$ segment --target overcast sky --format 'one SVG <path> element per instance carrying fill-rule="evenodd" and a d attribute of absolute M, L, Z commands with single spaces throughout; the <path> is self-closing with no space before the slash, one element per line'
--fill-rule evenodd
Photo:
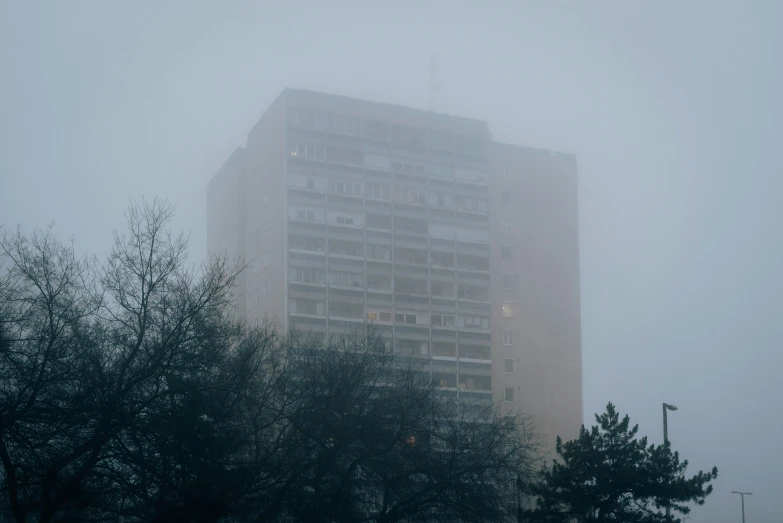
<path fill-rule="evenodd" d="M 176 227 L 191 231 L 194 259 L 205 255 L 206 184 L 283 87 L 298 87 L 426 108 L 429 102 L 429 55 L 435 51 L 442 69 L 439 111 L 488 120 L 495 139 L 577 154 L 580 175 L 584 404 L 587 422 L 611 400 L 657 443 L 662 439 L 661 401 L 681 407 L 668 421 L 673 445 L 698 468 L 720 467 L 715 493 L 689 522 L 739 522 L 741 501 L 730 490 L 753 491 L 746 508 L 747 522 L 778 521 L 783 508 L 779 476 L 783 461 L 779 443 L 783 435 L 783 305 L 781 225 L 783 116 L 782 36 L 783 2 L 663 1 L 486 2 L 382 2 L 292 2 L 24 1 L 0 0 L 0 223 L 30 227 L 56 221 L 58 234 L 75 238 L 79 250 L 103 253 L 130 197 L 161 196 L 178 203 Z"/>

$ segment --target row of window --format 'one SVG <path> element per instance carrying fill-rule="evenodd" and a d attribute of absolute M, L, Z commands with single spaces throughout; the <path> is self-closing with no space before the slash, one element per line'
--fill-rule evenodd
<path fill-rule="evenodd" d="M 428 251 L 408 251 L 398 248 L 396 257 L 392 257 L 392 248 L 389 246 L 371 243 L 366 243 L 367 258 L 390 261 L 394 258 L 397 262 L 422 265 L 428 265 Z M 363 242 L 333 240 L 329 241 L 329 253 L 360 257 L 363 256 Z M 309 238 L 302 238 L 294 236 L 289 239 L 289 248 L 322 253 L 324 249 L 325 241 Z M 456 266 L 461 269 L 478 270 L 489 270 L 489 259 L 484 257 L 472 258 L 464 255 L 458 257 Z M 429 252 L 429 261 L 434 267 L 455 268 L 455 253 Z M 516 284 L 515 276 L 511 274 L 503 274 L 503 288 L 514 288 Z M 302 220 L 310 220 L 314 217 L 306 211 L 302 211 L 296 215 Z M 346 223 L 343 217 L 343 221 L 337 223 Z"/>
<path fill-rule="evenodd" d="M 396 142 L 407 145 L 420 146 L 428 145 L 435 148 L 450 150 L 454 149 L 468 153 L 482 155 L 486 153 L 487 140 L 470 136 L 459 135 L 403 125 L 397 125 L 374 120 L 364 120 L 357 118 L 292 107 L 289 111 L 289 121 L 295 125 L 337 133 L 356 136 L 366 136 L 370 138 L 386 140 L 391 139 Z"/>
<path fill-rule="evenodd" d="M 458 164 L 453 166 L 449 163 L 432 163 L 426 164 L 393 159 L 390 155 L 332 145 L 328 147 L 319 143 L 308 143 L 291 143 L 289 151 L 290 157 L 321 161 L 326 160 L 333 162 L 358 166 L 365 166 L 371 170 L 390 171 L 396 174 L 421 177 L 427 174 L 434 178 L 455 179 L 482 183 L 486 181 L 486 170 L 468 167 Z"/>
<path fill-rule="evenodd" d="M 395 187 L 392 193 L 389 185 L 374 183 L 366 183 L 367 197 L 390 200 L 392 194 L 395 201 L 425 205 L 429 203 L 432 207 L 449 209 L 454 207 L 454 196 L 446 193 L 429 193 L 405 188 Z M 485 198 L 456 195 L 457 209 L 486 213 L 488 208 L 488 200 Z M 327 183 L 329 192 L 353 195 L 362 195 L 362 184 L 358 182 L 352 182 L 331 180 Z M 307 189 L 319 189 L 323 187 L 313 178 L 307 178 L 305 185 Z"/>
<path fill-rule="evenodd" d="M 341 181 L 329 180 L 328 184 L 328 188 L 329 192 L 334 192 L 343 194 L 356 195 L 362 195 L 362 184 L 357 182 L 347 182 Z M 308 188 L 310 188 L 309 183 L 310 180 L 308 180 Z"/>

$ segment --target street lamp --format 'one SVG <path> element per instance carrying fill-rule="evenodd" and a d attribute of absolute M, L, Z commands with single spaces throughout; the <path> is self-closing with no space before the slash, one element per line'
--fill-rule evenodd
<path fill-rule="evenodd" d="M 665 403 L 662 404 L 663 412 L 663 420 L 664 442 L 665 446 L 668 442 L 668 433 L 667 412 L 668 410 L 675 411 L 679 409 L 676 406 Z M 666 511 L 667 520 L 670 515 L 670 508 L 667 504 Z"/>
<path fill-rule="evenodd" d="M 744 504 L 744 499 L 745 495 L 752 495 L 752 493 L 748 492 L 744 492 L 732 491 L 733 494 L 737 494 L 741 496 L 742 508 L 742 522 L 745 523 Z"/>
<path fill-rule="evenodd" d="M 676 411 L 679 409 L 676 406 L 665 403 L 663 403 L 663 421 L 664 439 L 664 443 L 668 443 L 668 433 L 667 414 L 667 410 Z"/>

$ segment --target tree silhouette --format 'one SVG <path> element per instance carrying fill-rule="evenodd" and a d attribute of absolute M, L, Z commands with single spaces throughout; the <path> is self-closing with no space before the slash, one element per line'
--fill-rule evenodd
<path fill-rule="evenodd" d="M 536 499 L 535 508 L 522 513 L 523 520 L 534 522 L 606 522 L 661 523 L 678 521 L 678 516 L 664 514 L 665 507 L 684 515 L 690 512 L 689 503 L 701 505 L 714 488 L 709 483 L 717 477 L 717 467 L 707 473 L 700 471 L 692 477 L 686 477 L 687 461 L 680 461 L 679 454 L 671 451 L 670 444 L 659 446 L 647 445 L 647 437 L 637 438 L 638 424 L 631 427 L 628 415 L 621 419 L 613 404 L 609 403 L 604 414 L 596 415 L 597 425 L 588 430 L 583 425 L 577 438 L 564 444 L 558 436 L 556 448 L 559 459 L 543 470 L 539 480 L 529 487 Z"/>

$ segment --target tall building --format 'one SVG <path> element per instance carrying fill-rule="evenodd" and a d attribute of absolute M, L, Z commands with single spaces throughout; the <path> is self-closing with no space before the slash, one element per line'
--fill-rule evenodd
<path fill-rule="evenodd" d="M 238 281 L 238 316 L 250 321 L 275 320 L 282 326 L 339 335 L 369 320 L 385 333 L 391 350 L 421 357 L 436 384 L 464 399 L 498 403 L 534 414 L 539 432 L 571 438 L 582 424 L 582 396 L 577 171 L 575 158 L 571 155 L 493 142 L 487 122 L 309 91 L 285 89 L 249 133 L 245 148 L 237 149 L 211 181 L 208 190 L 208 248 L 211 254 L 223 253 L 250 263 Z"/>

